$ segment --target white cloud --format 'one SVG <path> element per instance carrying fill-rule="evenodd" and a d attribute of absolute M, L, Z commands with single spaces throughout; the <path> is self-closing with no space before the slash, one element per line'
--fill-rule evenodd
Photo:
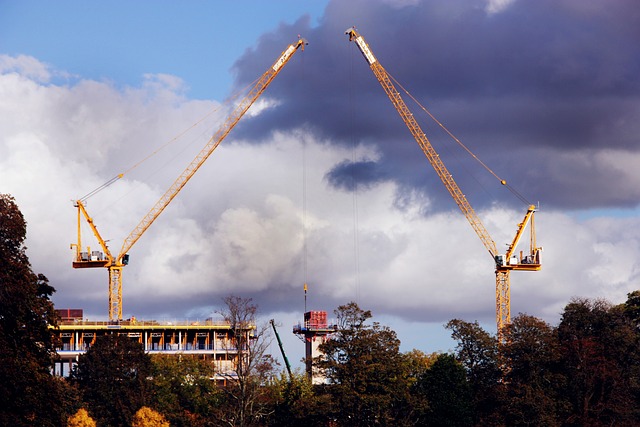
<path fill-rule="evenodd" d="M 461 213 L 455 209 L 423 218 L 418 200 L 412 200 L 402 213 L 393 207 L 395 187 L 389 182 L 357 195 L 330 189 L 324 179 L 325 173 L 353 152 L 336 148 L 300 130 L 274 135 L 272 140 L 256 146 L 229 137 L 131 251 L 131 264 L 124 270 L 125 313 L 130 306 L 183 319 L 189 310 L 206 309 L 221 296 L 234 292 L 288 292 L 307 280 L 317 302 L 341 304 L 356 299 L 363 308 L 375 307 L 373 315 L 388 316 L 404 328 L 403 342 L 413 325 L 438 325 L 456 317 L 492 324 L 494 313 L 494 277 L 492 260 Z M 95 188 L 190 125 L 212 107 L 212 103 L 184 100 L 180 83 L 120 90 L 102 82 L 82 81 L 70 87 L 43 84 L 24 75 L 0 74 L 0 192 L 14 194 L 28 222 L 28 254 L 36 271 L 46 274 L 57 291 L 54 302 L 83 305 L 87 313 L 107 315 L 107 271 L 71 270 L 69 243 L 75 242 L 75 212 L 70 199 Z M 620 303 L 636 284 L 640 248 L 637 219 L 608 216 L 586 221 L 562 212 L 538 212 L 537 216 L 538 243 L 544 246 L 542 272 L 512 274 L 512 315 L 522 311 L 554 322 L 571 296 L 604 297 Z M 114 251 L 191 158 L 191 153 L 180 156 L 168 153 L 161 166 L 130 174 L 89 201 L 88 210 Z M 478 213 L 501 249 L 509 241 L 524 213 L 496 206 Z M 303 267 L 303 230 L 307 248 L 307 272 Z M 376 153 L 359 148 L 363 156 L 376 159 Z M 190 138 L 201 146 L 205 140 L 199 135 Z"/>
<path fill-rule="evenodd" d="M 0 54 L 0 73 L 4 74 L 15 73 L 26 78 L 32 79 L 40 83 L 45 83 L 49 82 L 52 76 L 49 66 L 39 61 L 35 58 L 26 55 L 12 56 Z"/>
<path fill-rule="evenodd" d="M 499 13 L 503 11 L 508 8 L 508 7 L 517 0 L 487 0 L 487 4 L 486 9 L 487 13 L 492 14 Z"/>

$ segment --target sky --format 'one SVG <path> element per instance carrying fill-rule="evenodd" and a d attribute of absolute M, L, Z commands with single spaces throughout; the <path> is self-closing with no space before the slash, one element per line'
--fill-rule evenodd
<path fill-rule="evenodd" d="M 306 310 L 327 310 L 330 320 L 337 306 L 354 301 L 399 335 L 402 350 L 451 351 L 455 346 L 443 324 L 454 318 L 477 322 L 495 333 L 495 280 L 493 260 L 436 175 L 345 30 L 355 26 L 389 74 L 420 103 L 404 99 L 499 248 L 509 244 L 530 203 L 536 205 L 536 243 L 543 248 L 540 272 L 513 272 L 511 279 L 511 316 L 526 313 L 557 325 L 565 305 L 573 298 L 603 298 L 617 305 L 639 286 L 640 224 L 640 11 L 633 0 L 414 0 L 174 2 L 0 1 L 0 192 L 14 196 L 28 223 L 27 252 L 35 271 L 46 275 L 56 291 L 52 299 L 58 308 L 81 308 L 90 319 L 107 319 L 107 269 L 72 269 L 70 244 L 77 242 L 75 201 L 123 172 L 123 177 L 87 200 L 87 210 L 114 253 L 127 236 L 219 128 L 236 100 L 272 65 L 288 45 L 303 37 L 309 45 L 296 53 L 256 103 L 129 252 L 130 262 L 123 272 L 123 315 L 143 319 L 203 319 L 216 314 L 228 294 L 254 299 L 264 319 L 276 319 L 289 359 L 299 367 L 304 345 L 290 332 Z M 421 105 L 522 198 L 515 197 L 423 112 Z M 83 246 L 99 247 L 83 224 Z"/>

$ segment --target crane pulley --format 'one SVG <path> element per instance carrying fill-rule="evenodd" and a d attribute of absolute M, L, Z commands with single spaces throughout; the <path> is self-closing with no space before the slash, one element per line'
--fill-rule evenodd
<path fill-rule="evenodd" d="M 122 320 L 122 268 L 128 264 L 128 252 L 192 177 L 270 84 L 292 57 L 298 49 L 303 50 L 308 43 L 302 37 L 297 42 L 287 47 L 269 69 L 267 69 L 252 87 L 247 95 L 240 101 L 213 136 L 158 201 L 124 240 L 122 247 L 117 255 L 112 255 L 96 227 L 92 219 L 87 212 L 84 199 L 75 200 L 74 205 L 78 211 L 78 226 L 77 243 L 72 244 L 71 248 L 75 250 L 72 266 L 76 268 L 106 267 L 109 272 L 109 320 Z M 81 236 L 81 223 L 83 218 L 89 225 L 103 251 L 93 251 L 88 247 L 83 251 Z"/>
<path fill-rule="evenodd" d="M 532 271 L 541 270 L 540 255 L 542 248 L 536 246 L 535 238 L 534 215 L 536 209 L 534 205 L 529 206 L 522 222 L 518 224 L 516 234 L 505 254 L 500 254 L 497 249 L 496 244 L 446 167 L 419 125 L 386 71 L 377 59 L 362 36 L 356 30 L 354 26 L 345 31 L 351 41 L 355 42 L 379 82 L 400 116 L 417 142 L 446 188 L 494 260 L 496 277 L 496 319 L 498 335 L 501 339 L 503 327 L 510 323 L 510 274 L 511 270 Z M 515 250 L 525 231 L 527 225 L 530 225 L 530 242 L 529 251 L 526 255 L 522 253 L 516 254 Z M 501 180 L 502 185 L 506 184 L 505 180 Z"/>

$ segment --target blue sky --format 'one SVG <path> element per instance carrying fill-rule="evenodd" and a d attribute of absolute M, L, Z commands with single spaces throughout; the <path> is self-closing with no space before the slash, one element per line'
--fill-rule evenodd
<path fill-rule="evenodd" d="M 19 1 L 1 0 L 0 5 L 0 51 L 10 55 L 31 55 L 74 76 L 99 80 L 107 79 L 119 85 L 140 86 L 144 74 L 168 74 L 180 76 L 189 87 L 188 96 L 205 99 L 221 99 L 228 94 L 232 81 L 231 68 L 236 59 L 247 49 L 255 48 L 261 34 L 275 30 L 282 23 L 293 23 L 305 15 L 310 16 L 312 25 L 316 25 L 327 3 L 323 0 L 289 1 L 272 2 L 260 0 L 228 1 L 190 1 L 186 3 L 164 0 L 144 1 Z M 295 41 L 297 34 L 291 34 L 291 40 Z"/>
<path fill-rule="evenodd" d="M 0 192 L 14 195 L 28 222 L 28 253 L 35 270 L 46 275 L 57 290 L 53 300 L 59 307 L 82 308 L 92 318 L 106 317 L 107 271 L 71 269 L 69 244 L 75 240 L 75 211 L 70 201 L 93 190 L 209 115 L 199 133 L 182 137 L 153 165 L 136 171 L 92 198 L 88 208 L 103 236 L 118 246 L 225 118 L 225 98 L 258 78 L 299 34 L 310 42 L 304 53 L 297 53 L 252 109 L 132 250 L 124 276 L 124 316 L 163 319 L 209 317 L 230 292 L 255 299 L 267 319 L 276 318 L 292 362 L 302 357 L 302 344 L 287 331 L 303 316 L 302 282 L 309 282 L 309 308 L 329 311 L 354 299 L 397 332 L 405 350 L 448 351 L 453 345 L 442 325 L 453 318 L 477 321 L 494 331 L 495 302 L 493 262 L 413 140 L 345 30 L 355 24 L 385 68 L 490 167 L 540 209 L 536 219 L 538 243 L 544 247 L 542 271 L 512 275 L 512 314 L 529 313 L 554 324 L 572 297 L 605 298 L 617 304 L 638 287 L 640 250 L 638 203 L 640 199 L 640 43 L 640 18 L 635 0 L 580 1 L 568 0 L 409 0 L 190 2 L 57 2 L 0 0 Z M 469 159 L 460 155 L 433 123 L 420 123 L 500 248 L 510 241 L 527 208 Z"/>

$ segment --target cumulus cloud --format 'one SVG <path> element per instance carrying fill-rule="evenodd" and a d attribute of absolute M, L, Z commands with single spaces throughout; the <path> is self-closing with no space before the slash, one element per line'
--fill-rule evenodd
<path fill-rule="evenodd" d="M 332 309 L 351 300 L 404 328 L 432 328 L 456 317 L 493 324 L 495 313 L 493 260 L 453 202 L 365 64 L 342 32 L 356 23 L 386 67 L 432 109 L 473 150 L 518 189 L 542 205 L 537 215 L 538 244 L 544 246 L 542 271 L 512 274 L 512 313 L 525 312 L 554 322 L 571 296 L 604 297 L 618 303 L 635 287 L 638 275 L 637 163 L 637 81 L 630 76 L 638 65 L 637 45 L 623 41 L 636 30 L 625 13 L 632 5 L 621 0 L 612 8 L 583 7 L 564 1 L 549 20 L 551 2 L 465 2 L 331 2 L 319 27 L 309 28 L 307 19 L 277 28 L 259 41 L 259 48 L 245 52 L 236 63 L 238 89 L 254 79 L 290 41 L 291 34 L 304 33 L 311 45 L 285 68 L 255 109 L 241 122 L 134 247 L 124 274 L 124 316 L 146 317 L 208 315 L 230 292 L 252 297 L 266 313 L 282 313 L 286 319 L 300 318 L 303 308 L 302 283 L 309 283 L 309 309 Z M 53 299 L 59 307 L 82 307 L 91 317 L 107 316 L 107 271 L 71 269 L 69 244 L 76 240 L 76 215 L 72 202 L 125 170 L 125 176 L 88 201 L 87 207 L 111 251 L 117 252 L 123 240 L 221 124 L 228 109 L 224 103 L 189 99 L 180 76 L 147 75 L 139 87 L 120 87 L 109 82 L 80 79 L 59 83 L 47 76 L 65 74 L 33 58 L 2 57 L 0 81 L 0 191 L 14 195 L 29 224 L 28 252 L 35 270 L 46 274 L 58 291 Z M 464 173 L 470 161 L 449 152 L 432 124 L 424 127 L 501 250 L 509 243 L 527 207 L 491 192 L 488 180 Z M 619 18 L 621 26 L 607 27 L 592 18 L 606 9 L 607 22 Z M 137 162 L 165 146 L 152 160 L 132 169 Z M 84 245 L 97 246 L 86 229 Z M 489 3 L 495 12 L 490 17 L 482 8 Z"/>
<path fill-rule="evenodd" d="M 50 67 L 34 58 L 26 55 L 11 56 L 7 55 L 0 55 L 0 72 L 4 74 L 13 73 L 33 79 L 41 83 L 46 83 L 50 81 L 51 77 Z"/>
<path fill-rule="evenodd" d="M 487 3 L 486 9 L 489 14 L 497 13 L 501 12 L 511 5 L 515 0 L 488 0 Z"/>

